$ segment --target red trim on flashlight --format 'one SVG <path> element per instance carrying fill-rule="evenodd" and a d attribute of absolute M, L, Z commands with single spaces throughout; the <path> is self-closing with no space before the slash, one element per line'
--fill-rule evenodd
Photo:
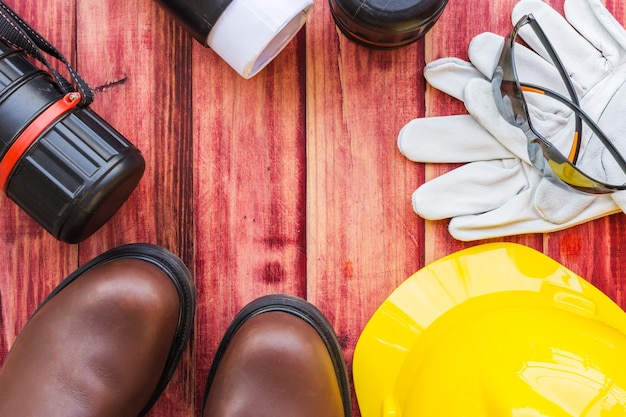
<path fill-rule="evenodd" d="M 0 188 L 5 192 L 8 179 L 11 173 L 20 159 L 26 151 L 39 136 L 58 119 L 78 104 L 81 99 L 81 95 L 76 92 L 65 95 L 66 96 L 54 103 L 43 112 L 32 122 L 23 131 L 12 144 L 0 162 Z"/>

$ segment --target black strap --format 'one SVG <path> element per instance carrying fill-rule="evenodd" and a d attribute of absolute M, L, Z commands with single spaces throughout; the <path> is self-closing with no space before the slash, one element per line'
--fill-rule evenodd
<path fill-rule="evenodd" d="M 56 80 L 63 92 L 68 93 L 78 91 L 81 95 L 81 100 L 79 106 L 88 106 L 93 100 L 94 94 L 91 88 L 70 64 L 66 58 L 51 44 L 37 32 L 7 5 L 1 0 L 0 1 L 0 38 L 4 40 L 11 45 L 23 50 L 44 64 L 49 70 Z M 73 83 L 71 83 L 62 75 L 51 66 L 44 53 L 44 52 L 62 62 L 66 67 L 71 77 Z"/>

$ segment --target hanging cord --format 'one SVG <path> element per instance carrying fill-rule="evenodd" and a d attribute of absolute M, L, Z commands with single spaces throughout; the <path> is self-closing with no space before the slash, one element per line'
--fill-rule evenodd
<path fill-rule="evenodd" d="M 77 91 L 81 94 L 81 100 L 78 106 L 85 107 L 93 102 L 94 94 L 91 88 L 70 64 L 66 58 L 51 44 L 37 32 L 7 5 L 1 0 L 0 1 L 0 37 L 11 45 L 24 51 L 35 58 L 47 67 L 56 80 L 63 92 L 70 93 Z M 62 62 L 66 67 L 71 77 L 73 83 L 71 83 L 62 75 L 52 67 L 43 52 L 44 52 Z"/>

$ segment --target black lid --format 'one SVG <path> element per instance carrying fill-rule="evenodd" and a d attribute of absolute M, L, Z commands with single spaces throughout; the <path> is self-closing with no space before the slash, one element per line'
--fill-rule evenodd
<path fill-rule="evenodd" d="M 214 25 L 222 14 L 233 0 L 155 0 L 161 5 L 197 40 L 203 45 L 207 47 L 207 37 Z"/>
<path fill-rule="evenodd" d="M 353 40 L 370 47 L 385 49 L 401 47 L 419 39 L 434 25 L 446 6 L 448 0 L 329 0 L 332 14 L 336 24 L 346 36 Z"/>

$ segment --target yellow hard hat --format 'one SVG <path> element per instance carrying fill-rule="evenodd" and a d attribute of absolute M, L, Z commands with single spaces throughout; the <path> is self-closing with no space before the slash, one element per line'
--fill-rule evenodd
<path fill-rule="evenodd" d="M 362 417 L 626 417 L 626 312 L 591 284 L 548 257 L 525 246 L 509 243 L 494 243 L 472 247 L 448 256 L 425 267 L 403 282 L 377 310 L 365 327 L 356 345 L 353 361 L 354 385 Z"/>

